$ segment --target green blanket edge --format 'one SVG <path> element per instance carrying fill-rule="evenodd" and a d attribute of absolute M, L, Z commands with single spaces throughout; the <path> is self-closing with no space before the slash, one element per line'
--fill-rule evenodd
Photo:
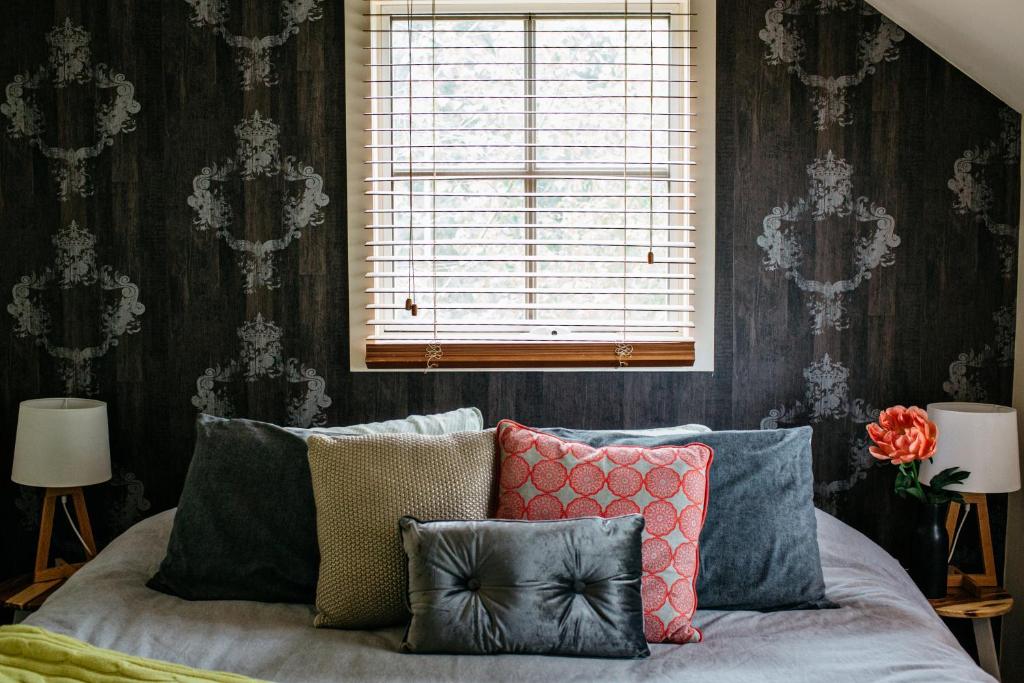
<path fill-rule="evenodd" d="M 201 670 L 178 664 L 135 656 L 93 646 L 79 640 L 34 626 L 16 625 L 0 627 L 0 683 L 23 683 L 50 682 L 113 683 L 160 682 L 183 683 L 260 683 L 255 679 L 231 673 Z"/>

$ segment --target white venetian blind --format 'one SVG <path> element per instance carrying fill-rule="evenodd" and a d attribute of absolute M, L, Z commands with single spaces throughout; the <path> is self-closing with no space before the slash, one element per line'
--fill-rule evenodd
<path fill-rule="evenodd" d="M 559 3 L 529 0 L 508 6 L 492 2 L 427 2 L 367 0 L 366 62 L 369 88 L 365 103 L 370 136 L 366 151 L 368 351 L 411 346 L 433 366 L 445 364 L 445 350 L 475 345 L 584 344 L 615 345 L 607 364 L 629 364 L 638 345 L 649 343 L 687 344 L 692 355 L 695 186 L 694 173 L 696 70 L 691 55 L 694 44 L 689 3 L 617 2 Z"/>

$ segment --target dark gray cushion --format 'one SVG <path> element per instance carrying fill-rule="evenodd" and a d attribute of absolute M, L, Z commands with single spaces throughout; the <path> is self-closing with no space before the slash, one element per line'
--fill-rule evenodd
<path fill-rule="evenodd" d="M 201 414 L 196 419 L 196 444 L 173 525 L 166 555 L 148 587 L 191 600 L 237 599 L 270 602 L 313 603 L 318 574 L 319 556 L 316 532 L 316 515 L 305 440 L 312 434 L 343 435 L 383 432 L 413 432 L 434 434 L 483 428 L 479 410 L 470 407 L 434 416 L 419 416 L 368 425 L 315 429 L 286 428 L 247 419 L 227 419 Z"/>
<path fill-rule="evenodd" d="M 605 519 L 592 518 L 546 521 L 515 521 L 509 520 L 420 522 L 405 516 L 399 522 L 409 573 L 408 601 L 412 617 L 401 647 L 405 652 L 483 654 L 516 653 L 625 658 L 648 657 L 649 650 L 643 631 L 641 540 L 644 521 L 640 514 Z"/>
<path fill-rule="evenodd" d="M 626 439 L 618 432 L 550 428 L 542 430 L 564 439 L 580 441 L 596 447 L 622 443 L 650 447 L 700 442 L 714 449 L 714 458 L 710 471 L 708 510 L 699 543 L 700 565 L 696 591 L 701 609 L 768 610 L 832 607 L 826 597 L 816 533 L 811 462 L 811 427 L 789 429 L 709 432 L 696 434 L 689 429 L 673 435 L 659 429 L 655 435 L 632 434 Z"/>

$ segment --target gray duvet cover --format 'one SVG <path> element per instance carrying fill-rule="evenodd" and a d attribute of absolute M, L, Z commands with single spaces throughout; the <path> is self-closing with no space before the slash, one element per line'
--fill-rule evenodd
<path fill-rule="evenodd" d="M 313 629 L 313 607 L 233 601 L 189 602 L 144 587 L 164 556 L 174 512 L 170 510 L 141 522 L 118 538 L 59 589 L 27 623 L 67 634 L 101 647 L 202 668 L 234 672 L 281 683 L 314 683 L 322 681 L 472 681 L 555 682 L 698 681 L 732 683 L 776 682 L 966 682 L 994 680 L 975 665 L 933 611 L 898 563 L 865 536 L 819 510 L 818 530 L 827 597 L 840 605 L 840 609 L 767 613 L 699 611 L 695 622 L 705 633 L 705 642 L 683 645 L 652 645 L 649 660 L 605 660 L 531 656 L 464 656 L 399 654 L 402 630 L 344 631 Z"/>

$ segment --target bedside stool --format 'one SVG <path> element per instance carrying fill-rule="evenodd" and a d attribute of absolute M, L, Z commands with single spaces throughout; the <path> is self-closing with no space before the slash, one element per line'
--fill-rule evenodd
<path fill-rule="evenodd" d="M 946 597 L 928 600 L 939 616 L 954 619 L 971 619 L 977 648 L 980 666 L 988 673 L 997 679 L 1001 678 L 991 625 L 991 618 L 1007 614 L 1013 608 L 1013 598 L 1000 587 L 977 588 L 977 595 L 958 588 L 952 589 Z"/>
<path fill-rule="evenodd" d="M 28 614 L 37 610 L 53 592 L 63 584 L 66 579 L 62 578 L 33 584 L 31 574 L 0 582 L 0 603 L 4 611 L 3 619 L 4 623 L 18 623 Z"/>

